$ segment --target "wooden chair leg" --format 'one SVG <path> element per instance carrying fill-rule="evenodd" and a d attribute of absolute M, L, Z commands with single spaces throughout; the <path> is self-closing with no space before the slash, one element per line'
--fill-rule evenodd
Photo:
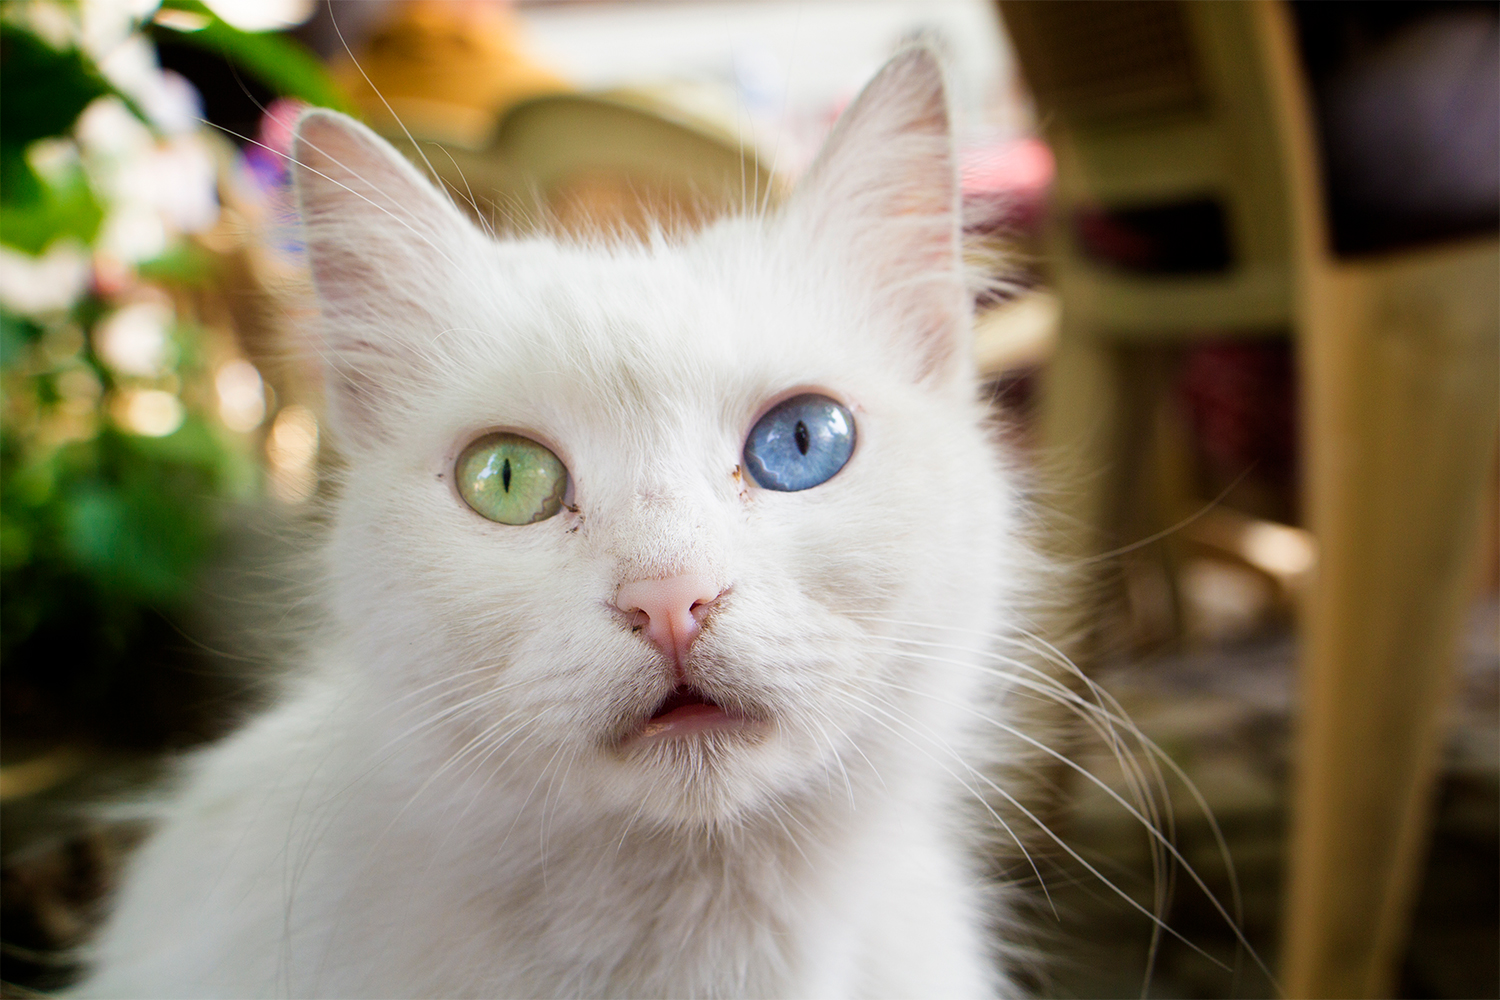
<path fill-rule="evenodd" d="M 1500 389 L 1500 253 L 1489 243 L 1336 270 L 1311 281 L 1301 332 L 1307 465 L 1307 511 L 1321 554 L 1304 625 L 1300 730 L 1295 780 L 1283 971 L 1286 992 L 1294 999 L 1391 996 L 1426 847 L 1444 716 L 1459 637 L 1472 594 L 1486 479 L 1495 444 Z"/>
<path fill-rule="evenodd" d="M 1150 438 L 1149 389 L 1141 384 L 1141 364 L 1129 351 L 1077 328 L 1065 309 L 1056 348 L 1044 371 L 1040 403 L 1040 472 L 1048 554 L 1064 569 L 1062 585 L 1072 598 L 1049 605 L 1042 630 L 1081 670 L 1088 671 L 1096 650 L 1099 624 L 1118 589 L 1118 561 L 1097 558 L 1118 545 L 1124 494 L 1136 463 L 1130 459 Z M 1063 831 L 1071 814 L 1069 804 L 1077 776 L 1070 768 L 1040 754 L 1035 760 L 1033 812 L 1054 832 Z M 1062 713 L 1040 719 L 1039 729 L 1053 734 L 1046 740 L 1054 751 L 1072 757 L 1082 732 Z M 1079 677 L 1054 665 L 1037 664 L 1077 694 L 1088 696 Z M 1039 839 L 1037 847 L 1051 847 Z"/>
<path fill-rule="evenodd" d="M 1157 352 L 1139 350 L 1094 337 L 1091 332 L 1073 330 L 1065 313 L 1059 344 L 1045 371 L 1040 418 L 1043 471 L 1047 488 L 1043 501 L 1051 515 L 1049 547 L 1066 564 L 1083 564 L 1128 541 L 1121 533 L 1125 525 L 1125 498 L 1135 493 L 1144 457 L 1152 444 L 1154 412 L 1162 380 Z M 1081 576 L 1098 576 L 1081 569 Z"/>

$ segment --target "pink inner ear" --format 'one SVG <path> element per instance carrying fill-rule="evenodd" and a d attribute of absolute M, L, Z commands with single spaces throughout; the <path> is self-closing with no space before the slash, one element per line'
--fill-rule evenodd
<path fill-rule="evenodd" d="M 397 270 L 451 267 L 470 230 L 467 222 L 441 193 L 384 140 L 356 121 L 328 111 L 314 110 L 300 120 L 294 145 L 296 188 L 312 266 L 318 279 L 341 285 L 374 282 L 365 291 L 378 294 L 385 288 L 381 274 Z"/>

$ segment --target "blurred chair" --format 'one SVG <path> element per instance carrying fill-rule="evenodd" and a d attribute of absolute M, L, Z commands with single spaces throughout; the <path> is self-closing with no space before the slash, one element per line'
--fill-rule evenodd
<path fill-rule="evenodd" d="M 643 233 L 650 223 L 693 226 L 730 207 L 759 203 L 775 189 L 771 173 L 733 129 L 695 114 L 680 103 L 643 89 L 579 94 L 531 54 L 521 22 L 513 12 L 493 4 L 406 0 L 393 6 L 356 55 L 338 58 L 335 70 L 368 121 L 424 169 L 430 169 L 481 222 L 548 226 L 573 231 L 602 228 Z"/>
<path fill-rule="evenodd" d="M 430 170 L 478 221 L 502 228 L 629 232 L 641 235 L 654 223 L 669 229 L 696 226 L 733 208 L 766 203 L 780 192 L 779 180 L 761 161 L 754 148 L 715 123 L 704 121 L 645 93 L 549 94 L 524 100 L 509 109 L 486 139 L 466 144 L 436 141 L 417 119 L 394 125 L 379 130 L 423 170 Z"/>
<path fill-rule="evenodd" d="M 516 102 L 542 93 L 565 92 L 573 88 L 532 54 L 520 19 L 504 5 L 485 3 L 455 3 L 450 0 L 404 0 L 388 5 L 356 53 L 342 52 L 333 61 L 332 72 L 366 120 L 379 130 L 400 134 L 404 124 L 428 139 L 470 148 L 480 147 L 492 136 L 501 115 Z"/>
<path fill-rule="evenodd" d="M 1294 335 L 1300 364 L 1305 519 L 1317 538 L 1320 561 L 1302 613 L 1302 682 L 1281 974 L 1289 997 L 1390 996 L 1425 852 L 1443 716 L 1478 555 L 1483 497 L 1500 415 L 1500 247 L 1492 234 L 1344 260 L 1332 252 L 1312 111 L 1290 9 L 1274 0 L 1220 3 L 998 1 L 1059 166 L 1048 247 L 1062 309 L 1059 343 L 1043 386 L 1043 435 L 1051 454 L 1068 465 L 1057 495 L 1060 553 L 1086 561 L 1119 544 L 1125 506 L 1165 381 L 1159 348 L 1209 337 Z"/>
<path fill-rule="evenodd" d="M 703 121 L 645 93 L 620 91 L 609 94 L 548 95 L 523 102 L 505 115 L 491 153 L 507 172 L 509 206 L 571 231 L 603 224 L 641 233 L 651 224 L 692 228 L 729 209 L 764 204 L 778 192 L 776 180 L 748 144 L 715 123 Z"/>
<path fill-rule="evenodd" d="M 1033 370 L 1045 364 L 1055 349 L 1060 306 L 1055 293 L 1040 288 L 1028 290 L 1014 298 L 979 312 L 974 324 L 974 356 L 976 367 L 983 378 L 994 378 L 1011 373 Z"/>

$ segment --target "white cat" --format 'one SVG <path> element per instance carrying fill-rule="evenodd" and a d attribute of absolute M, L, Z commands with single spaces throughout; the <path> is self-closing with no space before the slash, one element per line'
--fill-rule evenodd
<path fill-rule="evenodd" d="M 972 854 L 965 804 L 979 784 L 977 714 L 996 711 L 989 646 L 1012 625 L 1030 567 L 1020 502 L 988 435 L 969 354 L 970 299 L 960 260 L 957 186 L 942 75 L 932 54 L 918 47 L 896 56 L 842 118 L 816 165 L 779 210 L 724 220 L 693 236 L 641 245 L 490 240 L 375 134 L 343 116 L 314 110 L 298 126 L 295 176 L 320 305 L 330 424 L 348 461 L 325 552 L 331 625 L 282 704 L 195 760 L 160 830 L 133 860 L 83 996 L 600 996 L 975 997 L 1014 992 L 990 941 L 999 913 Z"/>

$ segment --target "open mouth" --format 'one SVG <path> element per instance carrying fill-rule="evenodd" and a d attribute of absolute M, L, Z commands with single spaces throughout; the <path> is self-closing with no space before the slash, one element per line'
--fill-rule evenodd
<path fill-rule="evenodd" d="M 709 731 L 741 728 L 749 724 L 748 720 L 725 709 L 700 690 L 689 685 L 681 685 L 672 691 L 645 722 L 637 738 L 652 741 Z"/>

